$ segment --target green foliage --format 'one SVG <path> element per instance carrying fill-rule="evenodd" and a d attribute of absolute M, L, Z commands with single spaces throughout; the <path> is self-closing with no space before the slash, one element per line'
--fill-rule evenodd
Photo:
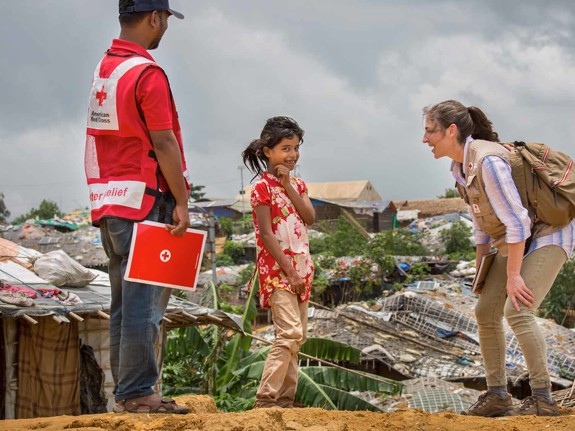
<path fill-rule="evenodd" d="M 225 312 L 228 313 L 239 315 L 241 315 L 244 307 L 241 305 L 232 305 L 226 302 L 221 301 L 220 306 L 220 310 Z"/>
<path fill-rule="evenodd" d="M 575 259 L 571 259 L 566 262 L 560 271 L 549 293 L 548 293 L 541 306 L 539 312 L 543 317 L 552 319 L 559 324 L 571 327 L 575 324 L 575 318 L 568 319 L 568 310 L 575 310 L 575 291 L 574 287 L 575 283 Z"/>
<path fill-rule="evenodd" d="M 236 263 L 234 261 L 229 255 L 225 254 L 217 254 L 216 257 L 216 265 L 219 266 L 232 266 Z"/>
<path fill-rule="evenodd" d="M 3 193 L 0 193 L 0 223 L 7 223 L 8 221 L 8 217 L 9 217 L 11 213 L 10 212 L 7 208 L 4 201 L 4 197 L 5 197 Z"/>
<path fill-rule="evenodd" d="M 244 246 L 238 242 L 230 241 L 225 241 L 223 249 L 223 253 L 231 258 L 233 262 L 237 264 L 241 262 L 244 257 Z"/>
<path fill-rule="evenodd" d="M 314 276 L 312 284 L 312 299 L 316 300 L 320 299 L 322 293 L 326 290 L 329 285 L 329 281 L 328 277 L 327 270 L 335 268 L 335 257 L 323 254 L 319 254 L 314 259 Z"/>
<path fill-rule="evenodd" d="M 328 359 L 332 361 L 342 361 L 357 364 L 359 363 L 361 351 L 347 344 L 322 338 L 316 338 L 312 337 L 307 339 L 300 349 L 300 352 L 321 359 Z"/>
<path fill-rule="evenodd" d="M 327 245 L 325 241 L 324 237 L 310 237 L 309 240 L 310 253 L 314 255 L 318 255 L 327 252 Z"/>
<path fill-rule="evenodd" d="M 450 255 L 455 254 L 471 254 L 474 250 L 473 244 L 470 238 L 472 231 L 463 221 L 454 221 L 450 228 L 442 230 L 440 233 L 440 238 L 445 248 L 446 253 Z"/>
<path fill-rule="evenodd" d="M 382 410 L 367 401 L 353 395 L 349 392 L 333 387 L 316 383 L 313 379 L 300 369 L 299 373 L 298 386 L 296 397 L 307 406 L 316 407 L 332 410 L 363 411 L 367 410 L 369 411 L 382 412 Z"/>
<path fill-rule="evenodd" d="M 165 394 L 200 392 L 205 380 L 205 363 L 203 359 L 209 354 L 210 348 L 204 339 L 204 336 L 198 327 L 186 327 L 184 328 L 179 328 L 168 331 L 167 338 L 165 345 L 165 352 L 164 363 L 162 371 L 164 390 Z"/>
<path fill-rule="evenodd" d="M 460 197 L 459 192 L 454 188 L 449 188 L 445 189 L 444 195 L 440 195 L 436 197 L 440 199 L 447 198 L 451 198 Z"/>
<path fill-rule="evenodd" d="M 243 215 L 239 220 L 234 223 L 234 232 L 238 234 L 245 234 L 253 232 L 254 228 L 253 219 L 252 215 L 248 213 L 248 214 Z"/>
<path fill-rule="evenodd" d="M 421 235 L 417 233 L 413 233 L 406 230 L 398 229 L 396 230 L 390 230 L 378 233 L 371 239 L 367 245 L 365 255 L 370 259 L 379 263 L 384 256 L 423 256 L 429 253 L 427 249 L 421 244 Z"/>
<path fill-rule="evenodd" d="M 233 231 L 233 221 L 231 218 L 225 217 L 220 217 L 218 220 L 220 228 L 223 234 L 228 238 L 232 237 Z"/>
<path fill-rule="evenodd" d="M 323 225 L 324 229 L 329 229 L 326 235 L 321 238 L 316 238 L 310 241 L 310 249 L 312 253 L 325 253 L 337 257 L 362 255 L 368 240 L 362 236 L 355 227 L 354 227 L 341 215 L 337 220 L 336 229 L 330 229 Z"/>
<path fill-rule="evenodd" d="M 240 396 L 232 395 L 228 393 L 222 393 L 214 397 L 214 399 L 216 406 L 219 411 L 230 412 L 240 412 L 248 410 L 252 407 L 255 401 L 255 388 L 253 391 L 254 394 L 250 397 L 245 398 Z"/>
<path fill-rule="evenodd" d="M 251 279 L 254 274 L 255 268 L 255 264 L 251 262 L 249 264 L 240 271 L 240 277 L 239 284 L 241 285 L 245 285 Z"/>
<path fill-rule="evenodd" d="M 414 263 L 411 268 L 407 277 L 405 281 L 406 284 L 412 283 L 420 280 L 425 279 L 429 272 L 429 266 L 424 263 Z"/>
<path fill-rule="evenodd" d="M 378 257 L 378 263 L 380 268 L 380 272 L 383 274 L 391 274 L 396 271 L 396 261 L 394 257 L 389 255 L 386 255 Z"/>
<path fill-rule="evenodd" d="M 365 373 L 361 376 L 342 369 L 326 366 L 300 366 L 298 370 L 298 388 L 296 399 L 307 406 L 331 409 L 352 410 L 365 410 L 380 411 L 378 408 L 356 396 L 350 395 L 350 391 L 371 391 L 380 393 L 384 396 L 400 394 L 403 384 L 371 374 Z M 310 344 L 306 353 L 335 361 L 359 361 L 359 351 L 343 343 L 335 343 L 331 340 L 321 339 L 310 339 L 302 347 Z M 257 351 L 240 363 L 241 367 L 233 373 L 239 377 L 256 381 L 260 379 L 265 365 L 265 358 L 270 347 L 266 347 Z M 301 349 L 303 354 L 305 349 Z"/>
<path fill-rule="evenodd" d="M 196 201 L 203 198 L 205 195 L 205 191 L 204 193 L 205 186 L 201 185 L 198 185 L 190 184 L 190 198 L 192 201 Z"/>
<path fill-rule="evenodd" d="M 241 359 L 250 356 L 249 351 L 252 339 L 241 334 L 235 334 L 227 345 L 225 350 L 229 353 L 226 358 L 220 369 L 220 374 L 217 381 L 220 394 L 229 392 L 232 393 L 238 393 L 242 387 L 244 387 L 246 382 L 241 380 L 234 371 L 238 369 Z M 257 315 L 257 306 L 256 301 L 258 297 L 259 285 L 259 280 L 254 272 L 252 282 L 252 286 L 242 317 L 242 327 L 245 333 L 251 333 L 251 323 Z"/>
<path fill-rule="evenodd" d="M 32 207 L 31 211 L 26 214 L 20 216 L 14 220 L 14 223 L 23 223 L 29 219 L 35 219 L 37 218 L 43 220 L 50 219 L 56 217 L 60 217 L 62 214 L 56 202 L 49 200 L 43 199 L 38 209 Z"/>
<path fill-rule="evenodd" d="M 390 394 L 395 394 L 399 393 L 403 385 L 396 381 L 371 374 L 365 373 L 368 379 L 338 368 L 322 366 L 310 366 L 308 367 L 302 367 L 302 372 L 311 377 L 316 383 L 338 388 L 345 391 L 369 391 Z"/>
<path fill-rule="evenodd" d="M 359 294 L 368 294 L 372 293 L 373 287 L 379 283 L 380 281 L 372 271 L 372 263 L 367 260 L 358 261 L 350 267 L 348 273 L 354 293 Z"/>

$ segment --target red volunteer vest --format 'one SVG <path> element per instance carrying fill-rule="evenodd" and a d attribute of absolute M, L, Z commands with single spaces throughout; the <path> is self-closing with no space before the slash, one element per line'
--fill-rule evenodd
<path fill-rule="evenodd" d="M 95 70 L 89 102 L 85 156 L 85 169 L 90 196 L 92 224 L 98 225 L 100 217 L 113 216 L 136 221 L 145 220 L 160 193 L 168 191 L 168 186 L 159 168 L 153 149 L 153 145 L 145 122 L 136 100 L 136 85 L 143 71 L 149 67 L 156 67 L 161 70 L 152 60 L 135 54 L 122 60 L 108 76 L 101 76 L 100 69 L 101 64 L 111 60 L 108 53 L 98 65 Z M 173 98 L 171 98 L 172 112 L 172 127 L 180 147 L 183 174 L 189 184 L 183 150 L 180 127 Z"/>

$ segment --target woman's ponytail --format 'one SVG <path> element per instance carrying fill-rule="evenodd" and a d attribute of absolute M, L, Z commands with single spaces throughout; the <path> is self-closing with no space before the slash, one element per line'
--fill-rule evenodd
<path fill-rule="evenodd" d="M 491 121 L 487 117 L 483 111 L 477 107 L 473 106 L 466 108 L 473 122 L 474 126 L 473 132 L 471 134 L 474 139 L 480 139 L 494 142 L 498 142 L 498 134 L 493 130 L 493 126 Z"/>

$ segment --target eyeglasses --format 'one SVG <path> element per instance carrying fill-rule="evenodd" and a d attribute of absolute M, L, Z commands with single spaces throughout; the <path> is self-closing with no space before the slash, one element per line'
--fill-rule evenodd
<path fill-rule="evenodd" d="M 435 133 L 439 131 L 445 130 L 441 127 L 439 126 L 431 130 L 426 130 L 424 133 L 424 138 L 428 138 L 429 137 Z"/>

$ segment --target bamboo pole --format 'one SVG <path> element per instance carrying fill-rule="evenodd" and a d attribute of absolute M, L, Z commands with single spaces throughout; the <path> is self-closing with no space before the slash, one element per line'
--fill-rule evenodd
<path fill-rule="evenodd" d="M 185 316 L 194 321 L 197 321 L 198 319 L 199 318 L 185 311 L 181 311 L 183 312 L 181 314 Z"/>
<path fill-rule="evenodd" d="M 208 319 L 218 323 L 220 323 L 224 320 L 220 318 L 211 314 L 207 314 L 207 317 Z"/>
<path fill-rule="evenodd" d="M 345 209 L 341 207 L 341 212 L 345 219 L 350 222 L 351 225 L 355 227 L 362 236 L 368 240 L 371 239 L 371 238 L 369 234 L 365 228 Z"/>
<path fill-rule="evenodd" d="M 59 324 L 67 323 L 71 323 L 70 322 L 69 320 L 64 318 L 61 316 L 56 315 L 52 315 L 51 318 Z"/>
<path fill-rule="evenodd" d="M 71 317 L 79 322 L 83 322 L 84 320 L 84 318 L 83 318 L 77 314 L 71 311 L 69 313 L 68 311 L 68 316 L 70 316 Z"/>
<path fill-rule="evenodd" d="M 101 310 L 99 310 L 98 309 L 97 314 L 104 319 L 109 320 L 110 320 L 110 316 L 106 313 Z"/>
<path fill-rule="evenodd" d="M 38 321 L 29 316 L 25 314 L 23 314 L 20 316 L 30 324 L 33 325 L 37 325 L 38 323 Z"/>

